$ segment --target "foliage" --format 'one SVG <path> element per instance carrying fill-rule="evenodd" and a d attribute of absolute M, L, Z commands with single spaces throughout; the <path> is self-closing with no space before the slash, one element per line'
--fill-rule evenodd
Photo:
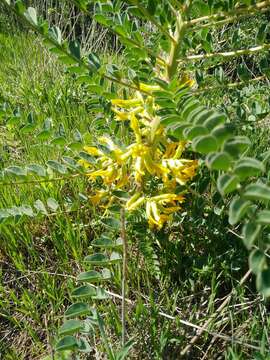
<path fill-rule="evenodd" d="M 9 166 L 2 171 L 3 185 L 6 177 L 24 179 L 33 174 L 54 182 L 53 172 L 59 173 L 65 181 L 64 175 L 83 176 L 84 170 L 78 163 L 84 166 L 94 192 L 91 198 L 93 205 L 101 204 L 105 195 L 110 197 L 100 220 L 105 227 L 115 228 L 116 232 L 97 245 L 114 244 L 119 224 L 119 206 L 113 206 L 112 200 L 116 200 L 128 210 L 135 210 L 141 204 L 146 203 L 146 215 L 150 225 L 161 229 L 166 221 L 172 227 L 177 219 L 178 204 L 183 202 L 183 191 L 196 192 L 196 177 L 191 184 L 186 183 L 194 177 L 198 162 L 206 175 L 211 187 L 216 187 L 228 209 L 228 220 L 231 227 L 241 223 L 243 241 L 250 253 L 249 260 L 250 268 L 256 276 L 257 288 L 266 296 L 270 296 L 268 260 L 267 262 L 270 188 L 268 184 L 269 152 L 262 153 L 257 159 L 251 149 L 251 140 L 241 132 L 232 114 L 236 113 L 239 118 L 251 121 L 251 117 L 265 112 L 257 101 L 252 103 L 252 112 L 235 103 L 215 109 L 210 101 L 198 99 L 197 93 L 213 91 L 210 84 L 220 92 L 225 87 L 237 87 L 252 80 L 244 60 L 237 65 L 236 75 L 241 81 L 235 84 L 228 84 L 222 66 L 228 59 L 244 57 L 248 59 L 255 54 L 266 54 L 270 46 L 266 41 L 267 25 L 263 21 L 256 34 L 256 44 L 250 44 L 250 40 L 240 39 L 234 28 L 229 26 L 228 36 L 232 50 L 216 49 L 209 30 L 240 20 L 246 27 L 245 18 L 267 12 L 267 3 L 245 3 L 240 6 L 232 2 L 216 3 L 198 1 L 193 3 L 142 1 L 95 2 L 75 1 L 76 5 L 89 15 L 95 7 L 95 20 L 115 33 L 123 44 L 124 50 L 122 67 L 104 62 L 94 53 L 85 53 L 77 40 L 65 41 L 58 26 L 50 27 L 38 17 L 34 7 L 26 9 L 20 0 L 14 4 L 7 1 L 7 5 L 34 30 L 43 36 L 50 49 L 66 67 L 67 71 L 83 89 L 91 93 L 88 103 L 92 112 L 110 127 L 110 131 L 116 135 L 113 141 L 107 135 L 83 149 L 83 138 L 77 130 L 74 134 L 75 142 L 67 142 L 61 130 L 51 141 L 47 118 L 37 136 L 51 145 L 71 150 L 74 156 L 61 156 L 61 160 L 49 160 L 46 168 L 34 163 L 25 167 Z M 59 334 L 64 336 L 57 345 L 57 350 L 78 349 L 91 351 L 86 342 L 69 335 L 83 329 L 82 322 L 67 320 Z M 92 311 L 91 322 L 99 324 L 99 330 L 103 338 L 104 327 L 99 313 L 90 309 L 86 302 L 77 302 L 67 310 L 66 317 L 81 317 Z M 2 210 L 1 217 L 4 223 L 11 221 L 9 217 L 34 216 L 31 206 L 18 206 Z M 118 258 L 105 252 L 89 256 L 90 265 L 100 267 L 113 263 Z M 94 281 L 102 279 L 102 273 L 90 270 L 79 275 L 77 280 Z M 267 57 L 263 55 L 256 65 L 261 74 L 259 80 L 269 75 Z M 31 112 L 19 132 L 26 134 L 37 129 Z M 56 212 L 58 205 L 51 197 L 46 204 Z M 39 199 L 38 211 L 46 215 L 48 210 Z M 116 358 L 105 339 L 105 346 L 110 358 Z M 95 295 L 92 287 L 84 287 L 80 289 Z M 191 78 L 195 69 L 197 88 Z M 157 31 L 148 36 L 150 25 Z M 242 102 L 244 94 L 239 91 L 238 95 Z M 130 214 L 128 218 L 132 224 L 134 215 Z M 117 99 L 121 90 L 124 99 Z M 183 153 L 189 160 L 179 158 Z M 9 118 L 20 117 L 13 113 Z"/>

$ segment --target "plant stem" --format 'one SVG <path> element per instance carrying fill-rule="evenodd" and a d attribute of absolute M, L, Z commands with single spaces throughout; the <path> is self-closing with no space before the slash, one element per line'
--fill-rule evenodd
<path fill-rule="evenodd" d="M 123 348 L 125 346 L 126 336 L 126 326 L 125 322 L 126 314 L 126 282 L 127 262 L 127 240 L 126 236 L 125 217 L 125 210 L 123 207 L 121 210 L 121 235 L 123 243 L 123 257 L 122 278 L 122 300 L 121 311 L 122 331 L 122 344 Z"/>
<path fill-rule="evenodd" d="M 245 49 L 234 50 L 226 52 L 222 52 L 208 53 L 202 54 L 190 55 L 180 59 L 179 60 L 180 63 L 184 63 L 187 61 L 192 61 L 203 60 L 211 58 L 220 57 L 224 59 L 230 58 L 233 57 L 238 57 L 244 55 L 252 55 L 258 52 L 260 52 L 264 50 L 269 50 L 270 48 L 270 43 L 266 43 L 261 45 Z"/>
<path fill-rule="evenodd" d="M 185 33 L 186 27 L 186 23 L 183 21 L 182 16 L 180 12 L 178 12 L 177 17 L 175 34 L 174 35 L 175 42 L 171 42 L 171 49 L 167 66 L 167 76 L 168 80 L 171 80 L 177 72 L 178 62 L 179 53 L 181 48 L 183 38 Z"/>
<path fill-rule="evenodd" d="M 188 21 L 188 27 L 190 27 L 198 24 L 202 22 L 216 20 L 221 18 L 224 17 L 225 19 L 232 15 L 234 16 L 245 15 L 249 16 L 252 12 L 253 14 L 256 10 L 259 11 L 270 5 L 270 0 L 265 0 L 267 1 L 260 2 L 253 5 L 251 5 L 247 7 L 240 7 L 228 12 L 221 12 L 205 16 L 198 18 L 193 19 Z M 208 26 L 212 25 L 211 23 L 207 23 L 209 24 L 205 24 Z"/>

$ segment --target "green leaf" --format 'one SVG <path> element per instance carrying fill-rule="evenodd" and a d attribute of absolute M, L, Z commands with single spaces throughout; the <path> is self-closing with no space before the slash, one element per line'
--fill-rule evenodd
<path fill-rule="evenodd" d="M 120 190 L 114 190 L 113 192 L 112 190 L 112 194 L 118 198 L 124 200 L 128 199 L 130 196 L 128 192 Z"/>
<path fill-rule="evenodd" d="M 199 107 L 193 111 L 188 118 L 192 118 L 191 119 L 194 123 L 195 124 L 199 125 L 203 125 L 206 120 L 213 114 L 213 111 L 209 110 L 210 109 L 205 109 L 205 107 Z"/>
<path fill-rule="evenodd" d="M 246 187 L 244 194 L 244 196 L 248 199 L 254 200 L 257 201 L 269 201 L 270 199 L 270 189 L 267 185 L 260 183 L 254 183 L 256 184 L 252 184 Z"/>
<path fill-rule="evenodd" d="M 92 297 L 94 298 L 92 299 L 99 300 L 104 300 L 110 298 L 110 297 L 106 291 L 105 289 L 98 287 L 97 287 L 96 291 L 96 295 Z"/>
<path fill-rule="evenodd" d="M 110 263 L 113 264 L 117 263 L 122 261 L 122 256 L 117 252 L 112 252 L 111 256 L 110 257 Z"/>
<path fill-rule="evenodd" d="M 24 14 L 27 19 L 33 24 L 34 24 L 36 27 L 38 23 L 37 18 L 37 14 L 35 8 L 31 7 L 29 7 Z"/>
<path fill-rule="evenodd" d="M 108 20 L 104 15 L 100 14 L 96 14 L 95 16 L 94 14 L 94 20 L 98 22 L 100 24 L 107 26 L 109 25 L 109 21 Z"/>
<path fill-rule="evenodd" d="M 232 159 L 229 154 L 228 154 L 224 152 L 213 152 L 215 153 L 211 153 L 207 156 L 206 161 L 207 166 L 212 170 L 228 170 L 230 167 L 232 163 Z"/>
<path fill-rule="evenodd" d="M 257 276 L 256 282 L 257 288 L 265 297 L 269 297 L 270 295 L 270 269 L 265 269 L 257 275 Z"/>
<path fill-rule="evenodd" d="M 248 223 L 244 225 L 242 231 L 243 241 L 246 247 L 250 250 L 256 239 L 259 235 L 261 230 L 261 226 L 253 222 L 248 222 Z"/>
<path fill-rule="evenodd" d="M 232 225 L 234 225 L 240 221 L 246 213 L 248 209 L 251 204 L 250 201 L 245 200 L 241 198 L 238 196 L 237 196 L 231 201 L 229 211 L 229 223 Z"/>
<path fill-rule="evenodd" d="M 78 348 L 78 343 L 76 339 L 72 336 L 68 335 L 69 336 L 66 336 L 62 339 L 56 344 L 56 351 L 60 352 L 68 350 L 73 350 L 77 348 Z"/>
<path fill-rule="evenodd" d="M 64 146 L 66 143 L 66 138 L 62 136 L 58 136 L 58 137 L 53 138 L 50 143 L 50 144 L 55 145 Z"/>
<path fill-rule="evenodd" d="M 250 140 L 247 137 L 243 136 L 235 136 L 235 137 L 226 141 L 224 145 L 224 151 L 228 152 L 231 156 L 236 157 L 238 156 L 248 149 L 251 144 Z"/>
<path fill-rule="evenodd" d="M 172 125 L 176 123 L 180 123 L 182 120 L 180 116 L 176 114 L 168 114 L 170 115 L 165 115 L 161 117 L 161 124 L 164 126 L 168 126 Z"/>
<path fill-rule="evenodd" d="M 11 166 L 7 168 L 6 167 L 5 172 L 6 174 L 13 175 L 20 177 L 24 177 L 28 174 L 27 173 L 26 169 L 22 168 L 18 166 Z"/>
<path fill-rule="evenodd" d="M 101 238 L 94 241 L 93 241 L 91 245 L 94 247 L 109 249 L 117 247 L 122 247 L 122 242 L 120 243 L 116 243 L 118 242 L 113 241 L 108 237 L 104 235 Z"/>
<path fill-rule="evenodd" d="M 247 158 L 247 157 L 239 160 L 236 164 L 234 169 L 234 173 L 239 176 L 240 179 L 243 180 L 249 177 L 254 176 L 258 176 L 261 172 L 262 174 L 265 170 L 263 163 L 253 158 Z"/>
<path fill-rule="evenodd" d="M 214 113 L 208 118 L 207 119 L 203 124 L 209 131 L 213 130 L 215 128 L 220 125 L 224 124 L 226 120 L 226 115 L 224 114 Z"/>
<path fill-rule="evenodd" d="M 73 290 L 71 295 L 72 297 L 81 298 L 87 298 L 92 297 L 96 295 L 96 288 L 88 284 L 87 284 Z"/>
<path fill-rule="evenodd" d="M 183 134 L 188 140 L 192 140 L 197 137 L 200 136 L 208 134 L 209 132 L 207 128 L 203 126 L 199 125 L 195 126 L 190 127 L 192 128 L 188 128 L 184 129 Z"/>
<path fill-rule="evenodd" d="M 200 136 L 195 138 L 192 143 L 192 148 L 193 146 L 194 151 L 204 154 L 208 154 L 208 153 L 216 151 L 218 149 L 218 145 L 216 139 L 211 135 L 203 135 L 205 136 Z"/>
<path fill-rule="evenodd" d="M 22 215 L 27 215 L 25 216 L 33 217 L 34 215 L 33 209 L 28 205 L 24 205 L 19 207 L 19 211 L 20 211 Z"/>
<path fill-rule="evenodd" d="M 194 115 L 201 111 L 201 107 L 199 105 L 198 101 L 192 97 L 185 102 L 184 107 L 181 104 L 181 115 L 183 120 L 188 122 L 192 122 L 193 120 Z"/>
<path fill-rule="evenodd" d="M 102 274 L 94 270 L 90 270 L 92 271 L 83 272 L 78 275 L 77 279 L 78 281 L 82 281 L 87 282 L 94 283 L 98 282 L 102 280 Z"/>
<path fill-rule="evenodd" d="M 256 222 L 261 225 L 270 225 L 270 210 L 262 210 L 257 213 Z"/>
<path fill-rule="evenodd" d="M 34 207 L 40 212 L 45 215 L 48 215 L 48 213 L 45 206 L 41 200 L 36 200 L 34 204 Z"/>
<path fill-rule="evenodd" d="M 110 218 L 106 218 L 102 219 L 102 223 L 107 226 L 111 228 L 119 230 L 121 226 L 121 224 L 119 220 L 115 218 L 109 217 Z"/>
<path fill-rule="evenodd" d="M 147 10 L 150 15 L 153 16 L 155 14 L 157 6 L 157 4 L 155 0 L 148 0 Z"/>
<path fill-rule="evenodd" d="M 101 66 L 101 62 L 99 56 L 95 53 L 91 53 L 90 55 L 89 53 L 88 59 L 89 63 L 93 69 L 98 70 Z"/>
<path fill-rule="evenodd" d="M 218 177 L 217 186 L 219 191 L 223 196 L 229 193 L 234 191 L 238 186 L 239 182 L 239 178 L 235 175 L 224 174 Z"/>
<path fill-rule="evenodd" d="M 8 209 L 0 209 L 0 224 L 6 221 L 10 218 L 10 214 L 9 213 L 7 210 Z"/>
<path fill-rule="evenodd" d="M 60 45 L 61 45 L 62 39 L 61 31 L 59 27 L 58 26 L 54 26 L 49 29 L 48 34 L 51 38 L 52 39 Z"/>
<path fill-rule="evenodd" d="M 38 140 L 44 140 L 44 141 L 49 139 L 51 135 L 52 134 L 50 130 L 42 130 L 42 131 L 38 133 L 36 137 L 37 137 Z"/>
<path fill-rule="evenodd" d="M 32 173 L 36 174 L 41 177 L 46 177 L 47 173 L 46 174 L 46 170 L 43 166 L 36 164 L 31 164 L 27 166 L 27 171 L 28 173 Z"/>
<path fill-rule="evenodd" d="M 68 320 L 60 327 L 59 332 L 60 335 L 71 335 L 77 332 L 83 328 L 83 325 L 81 321 L 73 319 L 69 320 Z"/>
<path fill-rule="evenodd" d="M 93 350 L 92 349 L 91 347 L 86 339 L 81 337 L 78 341 L 78 350 L 81 352 L 85 353 L 89 353 Z"/>
<path fill-rule="evenodd" d="M 92 265 L 104 265 L 108 263 L 109 262 L 109 258 L 105 255 L 101 253 L 98 253 L 84 257 L 84 261 Z"/>
<path fill-rule="evenodd" d="M 48 198 L 47 201 L 47 205 L 51 210 L 55 212 L 59 207 L 59 206 L 58 202 L 54 199 L 52 198 Z"/>
<path fill-rule="evenodd" d="M 76 303 L 71 305 L 65 312 L 65 316 L 68 318 L 72 318 L 81 316 L 89 314 L 91 309 L 87 303 L 83 303 L 79 302 L 81 303 Z"/>
<path fill-rule="evenodd" d="M 216 139 L 220 147 L 227 139 L 234 137 L 233 136 L 233 126 L 230 124 L 224 124 L 226 125 L 219 126 L 214 129 L 211 133 Z"/>
<path fill-rule="evenodd" d="M 190 128 L 192 126 L 188 123 L 179 123 L 181 124 L 176 124 L 172 126 L 168 129 L 168 134 L 171 135 L 176 138 L 180 140 L 185 138 L 183 134 L 183 133 L 186 128 Z"/>
<path fill-rule="evenodd" d="M 22 15 L 23 14 L 26 12 L 26 8 L 24 4 L 21 0 L 17 0 L 15 3 L 15 8 L 18 13 Z M 6 1 L 10 6 L 10 0 L 6 0 Z"/>
<path fill-rule="evenodd" d="M 102 274 L 102 279 L 105 280 L 109 280 L 111 277 L 111 273 L 109 269 L 105 268 L 104 269 L 103 268 L 101 272 Z"/>
<path fill-rule="evenodd" d="M 47 165 L 51 168 L 58 173 L 63 174 L 63 175 L 67 173 L 67 169 L 65 165 L 62 164 L 57 161 L 53 160 L 49 160 L 48 162 L 47 160 Z"/>
<path fill-rule="evenodd" d="M 257 249 L 256 249 L 252 251 L 249 257 L 249 266 L 253 273 L 256 274 L 257 274 L 262 271 L 266 263 L 265 255 L 264 254 L 261 250 Z"/>
<path fill-rule="evenodd" d="M 69 48 L 70 52 L 76 59 L 80 60 L 81 56 L 81 54 L 80 43 L 76 40 L 71 40 L 69 43 Z"/>
<path fill-rule="evenodd" d="M 268 164 L 270 160 L 270 150 L 267 151 L 259 155 L 259 158 L 263 161 L 261 162 L 265 165 L 264 166 L 268 165 Z"/>
<path fill-rule="evenodd" d="M 36 124 L 27 124 L 21 128 L 20 131 L 21 134 L 27 134 L 33 132 L 33 131 L 36 127 Z"/>

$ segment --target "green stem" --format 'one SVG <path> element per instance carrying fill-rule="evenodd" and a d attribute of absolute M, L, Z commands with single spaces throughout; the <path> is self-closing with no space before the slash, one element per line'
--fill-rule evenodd
<path fill-rule="evenodd" d="M 182 45 L 182 41 L 185 34 L 186 27 L 186 23 L 183 21 L 182 16 L 180 12 L 178 12 L 176 24 L 175 37 L 174 35 L 175 42 L 172 42 L 171 47 L 171 49 L 167 66 L 167 76 L 168 80 L 171 80 L 175 75 L 177 71 L 178 63 L 178 59 L 180 51 Z"/>

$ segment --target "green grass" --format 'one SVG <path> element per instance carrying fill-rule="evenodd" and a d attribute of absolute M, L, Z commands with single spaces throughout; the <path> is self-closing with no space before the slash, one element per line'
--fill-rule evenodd
<path fill-rule="evenodd" d="M 248 270 L 247 253 L 240 239 L 229 231 L 222 200 L 209 185 L 209 174 L 205 172 L 196 186 L 197 196 L 190 196 L 182 213 L 178 215 L 173 225 L 166 230 L 154 233 L 149 231 L 140 217 L 129 219 L 132 227 L 128 225 L 129 253 L 128 260 L 128 296 L 134 303 L 128 306 L 127 326 L 128 336 L 136 340 L 128 359 L 178 359 L 180 352 L 189 342 L 196 333 L 195 326 L 184 326 L 182 319 L 201 327 L 210 317 L 214 318 L 207 330 L 220 336 L 215 336 L 204 333 L 186 358 L 193 359 L 269 359 L 269 314 L 267 305 L 257 293 L 251 276 L 242 287 L 238 283 Z M 87 200 L 82 200 L 82 194 L 87 197 L 88 185 L 86 178 L 81 177 L 38 185 L 0 186 L 0 208 L 8 208 L 14 205 L 33 204 L 38 198 L 45 202 L 50 196 L 60 203 L 61 210 L 50 216 L 38 216 L 31 220 L 23 219 L 15 223 L 0 226 L 0 353 L 5 360 L 40 359 L 51 354 L 64 311 L 71 303 L 70 292 L 75 286 L 74 278 L 82 269 L 82 258 L 91 251 L 91 241 L 105 230 L 98 222 L 98 215 Z M 79 131 L 87 144 L 98 132 L 96 117 L 90 106 L 91 96 L 73 80 L 33 35 L 14 35 L 0 34 L 0 95 L 2 103 L 6 103 L 10 111 L 20 106 L 21 118 L 11 126 L 4 114 L 0 120 L 0 168 L 33 163 L 43 164 L 50 159 L 59 159 L 63 153 L 70 154 L 66 147 L 53 145 L 50 141 L 64 129 L 66 141 L 74 141 L 74 132 Z M 120 346 L 121 329 L 119 300 L 114 299 L 100 304 L 100 310 L 104 313 L 107 335 L 112 346 L 116 348 Z M 49 141 L 41 142 L 37 137 L 47 118 L 52 118 L 53 128 Z M 93 349 L 91 359 L 101 358 L 105 350 L 98 334 L 91 342 Z M 20 131 L 26 123 L 30 112 L 34 113 L 35 129 L 28 134 Z M 121 294 L 121 282 L 119 270 L 115 270 L 115 281 L 110 287 L 110 291 Z M 254 143 L 261 152 L 267 145 L 259 133 L 254 135 Z M 232 299 L 220 314 L 215 313 L 219 306 L 233 289 Z M 174 320 L 160 314 L 160 312 L 173 316 Z M 258 350 L 248 348 L 246 344 L 255 346 Z"/>

